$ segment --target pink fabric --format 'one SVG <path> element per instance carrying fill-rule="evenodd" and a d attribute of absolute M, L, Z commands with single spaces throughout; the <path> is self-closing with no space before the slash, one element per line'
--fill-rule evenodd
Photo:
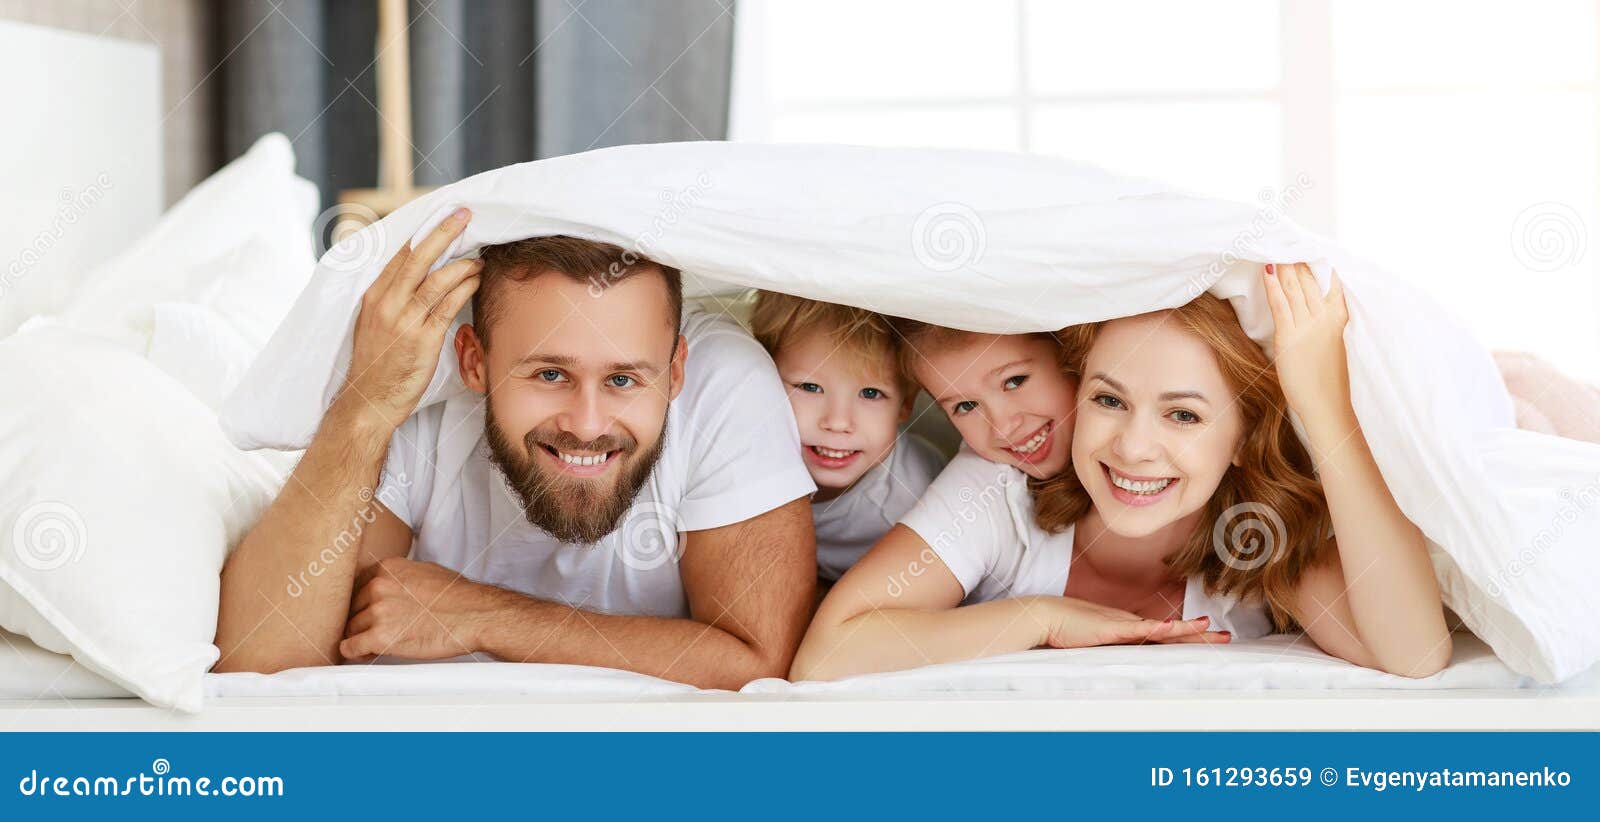
<path fill-rule="evenodd" d="M 1527 430 L 1600 444 L 1600 388 L 1574 379 L 1560 372 L 1547 362 L 1528 352 L 1494 352 L 1493 356 L 1513 401 L 1518 427 Z"/>

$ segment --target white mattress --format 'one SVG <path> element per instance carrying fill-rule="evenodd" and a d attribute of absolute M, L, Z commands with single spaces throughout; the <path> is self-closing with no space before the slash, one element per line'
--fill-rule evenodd
<path fill-rule="evenodd" d="M 1544 690 L 1536 683 L 1507 669 L 1477 637 L 1458 632 L 1452 665 L 1431 678 L 1407 679 L 1357 667 L 1319 652 L 1302 636 L 1277 636 L 1225 646 L 1186 645 L 1124 646 L 1066 650 L 1040 650 L 893 673 L 859 676 L 835 682 L 789 683 L 775 678 L 747 684 L 742 693 L 771 697 L 820 695 L 895 696 L 1013 693 L 1043 695 L 1093 691 L 1384 690 Z M 694 687 L 633 673 L 584 666 L 490 662 L 439 662 L 435 663 L 355 665 L 295 669 L 270 675 L 239 673 L 206 675 L 207 699 L 361 696 L 405 697 L 447 695 L 553 698 L 664 698 L 699 693 Z M 16 635 L 0 633 L 0 700 L 64 700 L 123 697 L 128 694 L 61 655 L 51 653 Z M 1578 691 L 1600 688 L 1600 668 L 1552 690 Z"/>

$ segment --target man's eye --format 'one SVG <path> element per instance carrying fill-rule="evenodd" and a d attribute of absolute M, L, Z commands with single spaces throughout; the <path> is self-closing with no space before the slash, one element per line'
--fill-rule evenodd
<path fill-rule="evenodd" d="M 810 393 L 822 393 L 822 387 L 816 383 L 808 382 L 795 383 L 795 387 L 802 391 Z"/>
<path fill-rule="evenodd" d="M 610 383 L 615 387 L 620 388 L 624 388 L 629 387 L 635 383 L 634 378 L 628 375 L 617 374 L 609 378 Z"/>
<path fill-rule="evenodd" d="M 560 381 L 563 377 L 562 373 L 556 369 L 545 369 L 535 373 L 538 379 L 548 382 L 555 382 Z"/>
<path fill-rule="evenodd" d="M 952 407 L 952 413 L 957 416 L 964 415 L 975 409 L 977 405 L 976 401 L 963 401 L 955 403 Z"/>
<path fill-rule="evenodd" d="M 883 396 L 883 393 L 880 389 L 869 387 L 861 390 L 859 395 L 864 399 L 872 400 L 873 399 L 877 399 Z"/>
<path fill-rule="evenodd" d="M 1014 389 L 1019 387 L 1027 381 L 1029 375 L 1024 374 L 1022 375 L 1016 375 L 1007 379 L 1004 384 L 1004 388 L 1008 390 Z"/>

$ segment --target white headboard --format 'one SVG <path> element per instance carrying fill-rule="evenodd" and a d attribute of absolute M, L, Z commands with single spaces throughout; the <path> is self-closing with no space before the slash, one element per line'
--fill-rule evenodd
<path fill-rule="evenodd" d="M 162 111 L 159 55 L 155 46 L 0 20 L 0 100 L 6 101 L 7 123 L 0 131 L 0 274 L 0 337 L 11 332 L 29 313 L 58 309 L 87 269 L 120 251 L 152 225 L 162 208 Z"/>

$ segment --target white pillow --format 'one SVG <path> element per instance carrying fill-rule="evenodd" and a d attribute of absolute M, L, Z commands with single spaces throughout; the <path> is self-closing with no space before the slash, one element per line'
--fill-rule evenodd
<path fill-rule="evenodd" d="M 0 341 L 0 373 L 8 398 L 0 407 L 0 584 L 0 627 L 27 636 L 47 650 L 70 654 L 85 667 L 155 704 L 196 712 L 202 703 L 202 677 L 219 656 L 214 645 L 220 570 L 230 546 L 239 540 L 277 493 L 294 456 L 277 452 L 241 452 L 224 440 L 211 409 L 145 359 L 114 343 L 60 326 L 38 325 Z"/>
<path fill-rule="evenodd" d="M 260 347 L 260 341 L 246 340 L 235 327 L 216 311 L 206 306 L 183 303 L 161 303 L 152 307 L 153 331 L 147 356 L 148 360 L 188 389 L 197 398 L 214 410 L 220 408 L 222 401 L 237 384 Z"/>
<path fill-rule="evenodd" d="M 281 320 L 310 277 L 315 258 L 313 227 L 317 206 L 317 187 L 293 173 L 294 157 L 288 140 L 278 133 L 262 137 L 249 151 L 197 186 L 162 217 L 154 229 L 131 248 L 94 270 L 59 318 L 74 328 L 95 332 L 143 353 L 153 334 L 152 307 L 161 302 L 206 304 L 218 311 L 259 347 Z"/>

